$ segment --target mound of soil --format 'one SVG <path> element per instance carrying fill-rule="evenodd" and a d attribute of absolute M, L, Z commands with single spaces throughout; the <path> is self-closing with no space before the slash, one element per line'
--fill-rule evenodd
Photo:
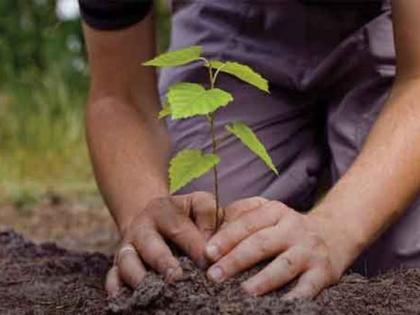
<path fill-rule="evenodd" d="M 370 279 L 354 274 L 345 276 L 339 284 L 325 291 L 314 301 L 304 301 L 284 302 L 279 299 L 284 292 L 278 291 L 263 297 L 255 298 L 245 295 L 239 288 L 238 283 L 255 270 L 220 285 L 209 284 L 202 271 L 195 268 L 187 258 L 181 258 L 186 277 L 175 284 L 166 284 L 159 275 L 151 273 L 134 292 L 127 289 L 116 299 L 108 301 L 103 290 L 103 280 L 107 270 L 110 266 L 111 258 L 99 253 L 92 253 L 69 251 L 58 247 L 53 243 L 34 244 L 11 230 L 0 231 L 0 314 L 192 314 L 371 314 L 420 314 L 420 269 L 401 269 Z"/>

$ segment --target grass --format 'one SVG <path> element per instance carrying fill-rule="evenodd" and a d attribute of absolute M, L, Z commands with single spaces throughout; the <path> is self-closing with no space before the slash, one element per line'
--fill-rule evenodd
<path fill-rule="evenodd" d="M 35 67 L 29 67 L 25 71 L 14 74 L 0 74 L 0 204 L 6 202 L 14 202 L 18 204 L 30 203 L 46 193 L 51 191 L 66 195 L 91 195 L 97 193 L 88 156 L 84 135 L 84 113 L 83 109 L 87 94 L 88 84 L 88 76 L 74 70 L 71 65 L 72 60 L 62 57 L 70 54 L 59 54 L 60 49 L 65 52 L 66 47 L 53 47 L 61 57 L 54 60 L 49 60 L 44 70 L 40 70 Z M 169 14 L 164 0 L 158 0 L 157 5 L 158 41 L 158 51 L 164 50 L 168 47 L 170 25 Z M 53 36 L 55 26 L 51 26 L 44 31 Z"/>
<path fill-rule="evenodd" d="M 79 78 L 75 80 L 65 79 L 61 74 L 59 65 L 53 66 L 46 73 L 26 73 L 23 78 L 7 84 L 0 91 L 0 201 L 19 199 L 23 196 L 43 194 L 47 191 L 65 192 L 79 190 L 95 191 L 93 179 L 84 138 L 83 117 L 83 105 L 85 101 L 87 82 L 86 78 Z"/>

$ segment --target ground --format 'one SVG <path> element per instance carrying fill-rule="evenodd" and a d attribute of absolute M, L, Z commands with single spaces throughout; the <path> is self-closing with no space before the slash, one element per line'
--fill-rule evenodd
<path fill-rule="evenodd" d="M 49 193 L 40 202 L 31 205 L 14 203 L 0 207 L 0 221 L 3 226 L 0 230 L 0 314 L 199 314 L 299 314 L 303 315 L 318 314 L 378 314 L 420 314 L 420 269 L 404 269 L 392 271 L 369 280 L 357 274 L 346 275 L 339 284 L 326 290 L 314 301 L 303 301 L 285 302 L 280 299 L 286 288 L 260 298 L 249 297 L 239 289 L 239 282 L 262 267 L 256 268 L 219 286 L 208 282 L 203 272 L 195 268 L 187 258 L 180 258 L 186 276 L 183 280 L 174 284 L 165 283 L 160 276 L 150 273 L 142 284 L 133 292 L 126 288 L 116 300 L 107 299 L 103 287 L 104 278 L 112 260 L 111 254 L 118 240 L 114 225 L 102 203 L 95 198 L 80 200 L 68 199 Z M 5 226 L 11 226 L 22 235 Z"/>
<path fill-rule="evenodd" d="M 22 201 L 20 200 L 0 205 L 0 226 L 5 227 L 12 227 L 17 231 L 26 237 L 36 242 L 47 241 L 54 241 L 60 246 L 70 249 L 86 251 L 99 251 L 110 255 L 118 242 L 117 230 L 108 212 L 98 196 L 94 195 L 86 195 L 79 197 L 64 197 L 55 193 L 47 193 L 37 201 Z"/>

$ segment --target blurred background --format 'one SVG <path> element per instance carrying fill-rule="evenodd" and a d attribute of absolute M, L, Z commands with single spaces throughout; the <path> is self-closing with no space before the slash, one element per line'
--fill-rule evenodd
<path fill-rule="evenodd" d="M 73 207 L 101 208 L 102 204 L 97 192 L 88 158 L 84 135 L 84 105 L 87 95 L 89 74 L 80 22 L 77 0 L 0 0 L 0 225 L 12 225 L 29 233 L 35 233 L 36 224 L 44 225 L 43 213 L 51 220 L 46 208 L 51 207 L 57 221 L 65 221 L 63 212 L 59 217 L 59 205 L 64 203 Z M 167 49 L 170 28 L 169 11 L 165 0 L 157 0 L 156 4 L 158 31 L 158 51 Z M 52 231 L 44 231 L 41 238 L 51 236 Z M 92 220 L 96 220 L 97 214 L 92 212 Z M 69 216 L 73 218 L 75 209 L 71 210 Z M 42 226 L 39 231 L 49 230 Z M 76 219 L 75 224 L 81 225 Z"/>

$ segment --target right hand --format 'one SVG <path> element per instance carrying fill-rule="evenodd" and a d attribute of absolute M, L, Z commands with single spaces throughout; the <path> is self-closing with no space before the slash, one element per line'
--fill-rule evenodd
<path fill-rule="evenodd" d="M 171 196 L 154 199 L 132 219 L 131 223 L 122 231 L 122 240 L 115 256 L 114 263 L 107 275 L 105 288 L 109 296 L 116 296 L 124 283 L 135 289 L 146 275 L 145 264 L 161 274 L 169 281 L 176 281 L 182 277 L 182 269 L 164 239 L 170 240 L 182 249 L 197 265 L 203 269 L 207 267 L 207 261 L 204 255 L 205 242 L 212 236 L 216 226 L 216 219 L 215 200 L 212 194 L 205 192 L 195 192 L 187 195 Z"/>

